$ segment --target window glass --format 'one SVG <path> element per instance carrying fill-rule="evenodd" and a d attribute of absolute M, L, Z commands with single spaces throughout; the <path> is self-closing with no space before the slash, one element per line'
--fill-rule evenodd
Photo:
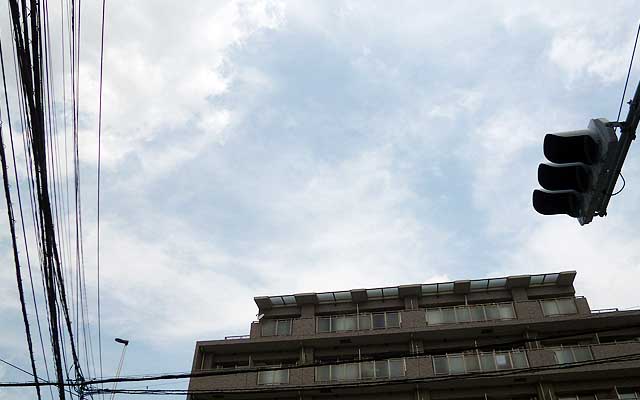
<path fill-rule="evenodd" d="M 465 367 L 467 372 L 473 372 L 480 371 L 480 364 L 479 359 L 477 354 L 474 353 L 464 354 Z"/>
<path fill-rule="evenodd" d="M 385 324 L 385 314 L 383 313 L 374 313 L 376 314 L 372 314 L 373 324 L 373 329 L 384 329 L 386 325 Z"/>
<path fill-rule="evenodd" d="M 400 316 L 398 312 L 387 312 L 386 315 L 386 327 L 389 328 L 396 327 L 400 327 Z"/>
<path fill-rule="evenodd" d="M 277 325 L 277 335 L 283 336 L 288 335 L 290 335 L 291 331 L 291 320 L 278 320 Z"/>
<path fill-rule="evenodd" d="M 390 377 L 401 377 L 405 375 L 404 366 L 404 360 L 402 359 L 392 359 L 390 360 L 389 361 L 389 369 Z"/>
<path fill-rule="evenodd" d="M 577 347 L 573 349 L 575 358 L 575 361 L 579 361 L 577 362 L 583 361 L 592 360 L 592 355 L 589 347 Z"/>
<path fill-rule="evenodd" d="M 318 332 L 321 333 L 326 333 L 331 331 L 331 318 L 329 317 L 319 317 L 318 320 Z"/>
<path fill-rule="evenodd" d="M 499 320 L 500 316 L 497 305 L 495 304 L 489 304 L 484 306 L 485 307 L 485 311 L 487 318 L 487 320 Z"/>
<path fill-rule="evenodd" d="M 463 307 L 456 307 L 456 311 L 457 321 L 460 322 L 470 322 L 471 320 L 471 316 L 470 312 L 469 307 L 465 306 Z"/>
<path fill-rule="evenodd" d="M 345 379 L 350 380 L 357 380 L 359 377 L 359 367 L 357 363 L 352 363 L 348 364 L 345 364 Z"/>
<path fill-rule="evenodd" d="M 483 371 L 492 371 L 496 369 L 494 355 L 491 353 L 481 353 L 480 356 L 481 366 Z"/>
<path fill-rule="evenodd" d="M 455 373 L 465 373 L 463 357 L 461 355 L 459 356 L 449 356 L 449 369 L 450 373 L 454 374 Z"/>
<path fill-rule="evenodd" d="M 432 325 L 441 324 L 443 323 L 442 317 L 440 309 L 428 309 L 427 312 L 427 320 L 428 324 Z"/>
<path fill-rule="evenodd" d="M 388 365 L 386 360 L 381 360 L 383 361 L 375 361 L 375 370 L 376 378 L 387 378 L 388 376 Z"/>
<path fill-rule="evenodd" d="M 620 392 L 618 398 L 622 400 L 634 400 L 639 398 L 638 394 L 633 392 Z"/>
<path fill-rule="evenodd" d="M 542 306 L 544 315 L 549 316 L 557 315 L 559 314 L 559 310 L 555 300 L 544 300 L 541 302 Z"/>
<path fill-rule="evenodd" d="M 356 315 L 346 315 L 344 321 L 344 330 L 351 331 L 356 330 Z"/>
<path fill-rule="evenodd" d="M 529 365 L 527 365 L 526 354 L 523 352 L 512 352 L 511 355 L 513 363 L 513 367 L 516 368 L 525 368 Z"/>
<path fill-rule="evenodd" d="M 325 382 L 330 380 L 330 367 L 331 366 L 328 365 L 324 366 L 320 366 L 316 367 L 316 381 L 321 382 Z"/>
<path fill-rule="evenodd" d="M 471 313 L 472 321 L 485 321 L 485 319 L 484 310 L 482 306 L 471 306 L 470 309 Z"/>
<path fill-rule="evenodd" d="M 575 303 L 573 299 L 558 299 L 557 301 L 558 311 L 559 309 L 559 314 L 573 314 L 577 313 L 577 309 Z"/>
<path fill-rule="evenodd" d="M 373 361 L 369 361 L 367 362 L 362 362 L 360 366 L 361 370 L 361 375 L 362 379 L 373 379 L 375 376 L 374 367 L 374 363 Z"/>
<path fill-rule="evenodd" d="M 433 358 L 434 362 L 434 368 L 435 374 L 448 374 L 449 372 L 447 358 L 443 356 L 438 356 L 440 357 L 435 357 Z"/>
<path fill-rule="evenodd" d="M 276 332 L 276 321 L 274 320 L 262 320 L 261 323 L 262 332 L 262 336 L 274 336 Z"/>
<path fill-rule="evenodd" d="M 332 331 L 337 332 L 344 331 L 346 330 L 345 317 L 341 315 L 339 316 L 332 316 Z"/>
<path fill-rule="evenodd" d="M 573 355 L 570 349 L 559 349 L 554 351 L 556 359 L 559 364 L 570 363 L 574 361 L 573 356 Z"/>
<path fill-rule="evenodd" d="M 443 323 L 456 323 L 456 320 L 454 308 L 442 308 L 441 311 L 442 311 L 442 315 Z"/>
<path fill-rule="evenodd" d="M 497 353 L 496 355 L 495 353 L 495 358 L 497 369 L 511 369 L 512 367 L 510 359 L 508 353 Z"/>
<path fill-rule="evenodd" d="M 289 382 L 289 370 L 286 369 L 284 370 L 271 371 L 274 373 L 274 377 L 273 382 L 279 384 L 284 384 Z"/>
<path fill-rule="evenodd" d="M 509 303 L 510 304 L 499 304 L 499 309 L 500 319 L 514 319 L 515 317 L 514 308 L 513 310 L 513 305 Z"/>
<path fill-rule="evenodd" d="M 370 330 L 371 328 L 371 314 L 360 314 L 359 319 L 359 329 L 362 330 Z"/>

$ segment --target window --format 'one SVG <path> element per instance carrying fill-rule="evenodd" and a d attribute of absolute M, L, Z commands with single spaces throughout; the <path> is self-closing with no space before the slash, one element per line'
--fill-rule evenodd
<path fill-rule="evenodd" d="M 386 327 L 389 328 L 399 328 L 400 326 L 400 317 L 398 312 L 387 312 L 386 314 L 385 312 L 386 318 Z"/>
<path fill-rule="evenodd" d="M 277 320 L 271 319 L 267 319 L 260 322 L 261 328 L 261 336 L 287 336 L 291 334 L 292 319 Z"/>
<path fill-rule="evenodd" d="M 457 323 L 474 322 L 515 319 L 515 312 L 512 303 L 499 303 L 495 304 L 491 304 L 464 306 L 436 308 L 431 308 L 426 310 L 426 317 L 428 325 L 448 324 Z"/>
<path fill-rule="evenodd" d="M 289 384 L 289 369 L 283 369 L 281 370 L 274 370 L 258 371 L 258 384 L 261 385 L 284 384 Z"/>
<path fill-rule="evenodd" d="M 461 374 L 474 372 L 502 370 L 528 367 L 526 355 L 523 350 L 514 350 L 510 351 L 478 352 L 471 352 L 456 354 L 449 354 L 442 356 L 433 357 L 434 371 L 436 375 L 451 374 Z"/>
<path fill-rule="evenodd" d="M 214 369 L 237 369 L 248 368 L 249 365 L 248 360 L 241 360 L 243 361 L 227 362 L 220 362 L 215 364 Z"/>
<path fill-rule="evenodd" d="M 276 335 L 280 336 L 284 336 L 292 334 L 291 333 L 291 320 L 278 320 L 277 322 Z"/>
<path fill-rule="evenodd" d="M 556 361 L 556 363 L 561 364 L 593 360 L 593 357 L 589 346 L 577 346 L 575 347 L 566 347 L 555 349 L 553 350 Z"/>
<path fill-rule="evenodd" d="M 367 379 L 384 379 L 404 377 L 406 373 L 405 359 L 395 359 L 371 361 L 357 362 L 334 365 L 319 366 L 315 368 L 315 378 L 317 382 L 342 381 L 349 381 Z"/>
<path fill-rule="evenodd" d="M 377 313 L 379 314 L 374 314 L 372 315 L 373 325 L 373 329 L 382 329 L 386 328 L 385 317 L 384 313 Z"/>
<path fill-rule="evenodd" d="M 383 312 L 379 313 L 373 313 L 327 316 L 317 317 L 317 333 L 323 333 L 378 329 L 397 328 L 401 326 L 401 317 L 400 312 Z"/>
<path fill-rule="evenodd" d="M 568 315 L 577 313 L 577 308 L 575 304 L 575 300 L 572 298 L 566 298 L 562 299 L 553 299 L 541 300 L 541 304 L 544 316 Z"/>

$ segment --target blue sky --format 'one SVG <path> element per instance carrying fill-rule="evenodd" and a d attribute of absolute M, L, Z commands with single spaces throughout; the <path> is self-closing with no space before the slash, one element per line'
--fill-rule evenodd
<path fill-rule="evenodd" d="M 542 217 L 530 205 L 545 133 L 585 128 L 590 118 L 615 119 L 639 19 L 635 2 L 482 2 L 228 1 L 191 1 L 189 7 L 170 1 L 107 1 L 101 227 L 102 313 L 105 375 L 114 373 L 120 349 L 111 339 L 117 336 L 131 339 L 124 374 L 190 370 L 195 341 L 246 333 L 257 311 L 253 296 L 369 287 L 575 269 L 577 293 L 588 297 L 593 308 L 639 306 L 634 282 L 640 280 L 640 247 L 633 228 L 638 226 L 640 191 L 634 180 L 640 168 L 634 143 L 624 168 L 628 187 L 610 202 L 609 215 L 583 227 L 569 217 Z M 86 264 L 91 306 L 95 307 L 97 85 L 99 46 L 99 6 L 83 3 L 83 52 L 81 60 L 81 151 Z M 28 367 L 5 217 L 0 237 L 4 269 L 0 270 L 0 358 Z M 0 364 L 0 381 L 29 378 Z M 0 11 L 3 45 L 8 46 L 8 12 Z M 0 399 L 18 399 L 24 392 L 2 390 Z M 640 78 L 639 68 L 633 68 L 631 93 Z"/>

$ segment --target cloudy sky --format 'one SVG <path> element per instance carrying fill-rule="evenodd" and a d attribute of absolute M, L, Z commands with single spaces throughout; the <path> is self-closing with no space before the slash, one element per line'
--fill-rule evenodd
<path fill-rule="evenodd" d="M 632 228 L 640 223 L 640 159 L 633 145 L 624 169 L 628 187 L 610 202 L 609 215 L 583 227 L 569 217 L 542 217 L 530 206 L 545 133 L 585 128 L 590 118 L 604 117 L 615 121 L 638 22 L 638 10 L 635 2 L 511 2 L 337 1 L 213 1 L 107 0 L 103 112 L 101 226 L 101 278 L 102 328 L 105 375 L 114 375 L 120 349 L 114 336 L 131 339 L 123 374 L 190 370 L 195 341 L 247 333 L 257 311 L 253 296 L 380 286 L 577 269 L 576 292 L 588 297 L 592 308 L 639 306 L 636 281 L 640 280 L 640 241 Z M 81 143 L 84 239 L 91 320 L 95 327 L 97 89 L 99 72 L 100 6 L 83 1 L 81 76 Z M 29 368 L 18 300 L 6 216 L 3 210 L 0 249 L 0 358 Z M 0 363 L 0 381 L 28 380 L 28 376 Z M 8 11 L 0 6 L 1 44 L 9 49 Z M 1 390 L 0 400 L 23 398 L 25 391 Z M 633 68 L 629 99 L 640 77 L 640 68 Z M 178 383 L 157 387 L 184 387 Z"/>

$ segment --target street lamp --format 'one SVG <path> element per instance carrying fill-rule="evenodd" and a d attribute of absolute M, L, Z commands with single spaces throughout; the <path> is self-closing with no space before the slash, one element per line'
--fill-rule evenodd
<path fill-rule="evenodd" d="M 113 391 L 112 393 L 111 400 L 113 400 L 115 396 L 116 392 L 117 384 L 117 379 L 119 378 L 122 368 L 126 351 L 127 347 L 129 343 L 129 340 L 119 338 L 115 338 L 115 342 L 119 343 L 123 345 L 121 356 L 117 369 L 116 374 L 115 376 L 116 380 L 114 383 Z"/>

